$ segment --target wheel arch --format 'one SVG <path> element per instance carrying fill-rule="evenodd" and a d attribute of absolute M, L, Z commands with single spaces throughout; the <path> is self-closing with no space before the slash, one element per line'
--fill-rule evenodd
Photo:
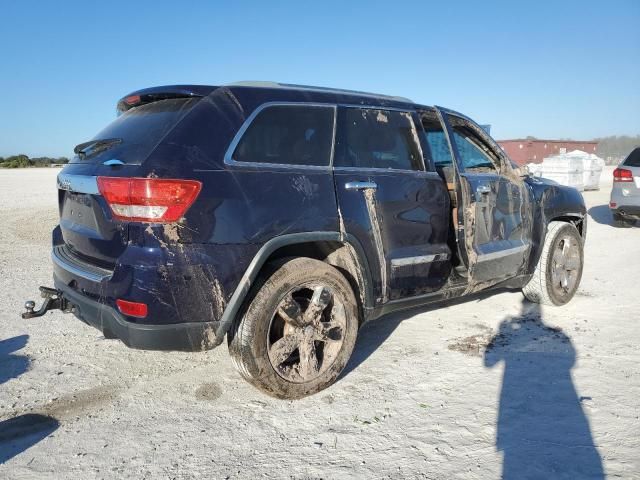
<path fill-rule="evenodd" d="M 258 276 L 263 269 L 269 262 L 281 258 L 294 256 L 314 258 L 327 263 L 338 269 L 350 283 L 359 302 L 360 322 L 364 319 L 365 311 L 373 305 L 372 301 L 373 297 L 370 269 L 362 248 L 358 241 L 350 235 L 336 232 L 307 232 L 282 235 L 274 238 L 265 243 L 256 254 L 237 286 L 222 315 L 216 334 L 215 346 L 220 344 L 244 305 L 248 295 Z"/>
<path fill-rule="evenodd" d="M 548 232 L 549 224 L 555 221 L 559 221 L 572 224 L 576 227 L 584 243 L 586 239 L 587 221 L 586 213 L 569 212 L 561 213 L 556 212 L 553 216 L 543 216 L 543 223 L 544 227 L 539 229 L 538 234 L 533 238 L 531 254 L 529 258 L 529 263 L 527 271 L 529 275 L 533 273 L 542 253 Z"/>

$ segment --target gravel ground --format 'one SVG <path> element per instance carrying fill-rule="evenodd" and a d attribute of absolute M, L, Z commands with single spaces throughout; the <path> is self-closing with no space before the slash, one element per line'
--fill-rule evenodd
<path fill-rule="evenodd" d="M 312 397 L 293 402 L 271 399 L 248 385 L 234 371 L 225 347 L 203 353 L 162 353 L 131 350 L 67 315 L 55 313 L 25 322 L 18 317 L 25 299 L 35 298 L 38 285 L 52 285 L 48 237 L 57 220 L 55 169 L 0 171 L 0 288 L 4 293 L 0 306 L 0 479 L 73 478 L 425 478 L 430 479 L 525 478 L 640 478 L 640 337 L 637 283 L 640 279 L 640 228 L 614 229 L 607 209 L 610 169 L 605 172 L 602 190 L 584 193 L 591 214 L 582 284 L 572 303 L 559 309 L 524 304 L 520 292 L 481 295 L 452 305 L 392 315 L 364 327 L 346 373 L 334 386 Z"/>

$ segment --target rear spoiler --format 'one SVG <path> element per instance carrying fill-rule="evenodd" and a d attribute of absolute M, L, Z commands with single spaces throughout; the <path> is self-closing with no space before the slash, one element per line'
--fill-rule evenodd
<path fill-rule="evenodd" d="M 218 87 L 214 86 L 196 85 L 172 85 L 166 86 L 154 87 L 135 91 L 127 95 L 118 101 L 117 106 L 117 114 L 119 115 L 131 108 L 145 104 L 167 99 L 180 98 L 203 97 L 208 95 Z"/>

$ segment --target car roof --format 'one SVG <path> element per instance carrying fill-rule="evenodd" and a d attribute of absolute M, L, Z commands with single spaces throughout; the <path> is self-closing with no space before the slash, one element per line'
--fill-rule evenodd
<path fill-rule="evenodd" d="M 222 86 L 232 91 L 250 91 L 267 101 L 285 101 L 289 99 L 293 101 L 298 101 L 336 103 L 346 103 L 362 105 L 373 105 L 400 108 L 416 108 L 417 106 L 413 101 L 405 97 L 344 89 L 264 81 L 241 81 Z"/>
<path fill-rule="evenodd" d="M 126 109 L 125 100 L 131 96 L 148 96 L 162 98 L 163 94 L 170 97 L 177 96 L 182 97 L 227 94 L 231 93 L 237 101 L 250 110 L 263 103 L 270 102 L 283 102 L 334 103 L 384 107 L 404 109 L 427 109 L 432 107 L 417 104 L 405 97 L 343 89 L 302 85 L 265 81 L 241 81 L 219 86 L 207 85 L 172 85 L 152 87 L 132 92 L 121 99 L 117 106 L 122 109 Z"/>

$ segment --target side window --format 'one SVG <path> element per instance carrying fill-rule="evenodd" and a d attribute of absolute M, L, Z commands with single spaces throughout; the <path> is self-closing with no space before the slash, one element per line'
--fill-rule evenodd
<path fill-rule="evenodd" d="M 421 117 L 425 136 L 429 151 L 428 156 L 436 168 L 451 167 L 453 163 L 453 159 L 446 136 L 441 123 L 435 113 L 430 111 L 422 113 Z"/>
<path fill-rule="evenodd" d="M 335 161 L 335 166 L 350 167 L 414 170 L 423 170 L 422 154 L 417 131 L 414 124 L 411 113 L 386 110 L 353 108 L 347 107 L 342 112 L 341 134 L 342 142 L 340 152 Z"/>
<path fill-rule="evenodd" d="M 245 132 L 235 149 L 232 156 L 233 160 L 240 162 L 315 166 L 329 166 L 332 146 L 333 128 L 335 109 L 329 106 L 295 105 L 273 105 L 265 108 L 256 116 Z"/>
<path fill-rule="evenodd" d="M 460 156 L 462 165 L 465 170 L 471 170 L 494 173 L 500 171 L 500 159 L 473 128 L 471 124 L 465 120 L 461 118 L 449 115 L 448 118 L 453 130 L 453 138 Z"/>

